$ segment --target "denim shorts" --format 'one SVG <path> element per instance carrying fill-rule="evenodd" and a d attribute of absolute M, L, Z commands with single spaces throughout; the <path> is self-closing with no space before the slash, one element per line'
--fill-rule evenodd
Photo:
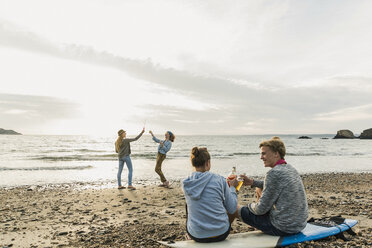
<path fill-rule="evenodd" d="M 270 219 L 269 213 L 267 213 L 263 215 L 256 215 L 251 212 L 248 207 L 241 207 L 239 210 L 239 215 L 242 221 L 247 224 L 255 228 L 260 230 L 264 233 L 275 236 L 283 236 L 292 235 L 291 233 L 287 233 L 280 230 L 273 226 Z"/>

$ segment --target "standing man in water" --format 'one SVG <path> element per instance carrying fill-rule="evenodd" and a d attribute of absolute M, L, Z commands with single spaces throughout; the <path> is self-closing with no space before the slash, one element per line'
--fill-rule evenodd
<path fill-rule="evenodd" d="M 137 189 L 132 185 L 132 180 L 133 170 L 131 158 L 130 156 L 131 152 L 130 143 L 139 139 L 145 131 L 144 127 L 142 131 L 137 137 L 130 139 L 126 138 L 126 133 L 127 132 L 122 129 L 118 131 L 118 137 L 115 143 L 115 150 L 118 155 L 119 163 L 119 167 L 117 176 L 118 184 L 118 189 L 122 189 L 126 188 L 121 184 L 121 176 L 124 165 L 124 163 L 126 163 L 128 170 L 128 188 L 133 190 Z"/>
<path fill-rule="evenodd" d="M 304 186 L 301 178 L 296 169 L 285 161 L 284 158 L 286 151 L 284 143 L 277 137 L 273 137 L 272 139 L 261 142 L 259 146 L 261 150 L 261 158 L 264 162 L 264 166 L 271 168 L 266 175 L 264 181 L 254 180 L 244 175 L 239 175 L 245 180 L 243 185 L 247 186 L 256 187 L 257 199 L 257 203 L 251 203 L 246 206 L 240 207 L 238 212 L 239 216 L 245 223 L 262 231 L 267 234 L 278 236 L 284 236 L 294 234 L 303 230 L 307 224 L 308 212 L 308 206 Z"/>

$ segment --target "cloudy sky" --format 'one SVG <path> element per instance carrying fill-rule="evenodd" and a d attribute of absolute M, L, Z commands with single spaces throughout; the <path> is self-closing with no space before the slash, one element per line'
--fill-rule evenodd
<path fill-rule="evenodd" d="M 147 127 L 158 133 L 169 129 L 179 134 L 295 134 L 334 133 L 338 130 L 347 128 L 357 133 L 372 126 L 372 2 L 359 0 L 297 1 L 265 1 L 119 0 L 23 0 L 1 0 L 0 8 L 0 128 L 11 129 L 27 134 L 111 134 L 122 128 L 133 134 L 139 132 L 145 121 Z"/>

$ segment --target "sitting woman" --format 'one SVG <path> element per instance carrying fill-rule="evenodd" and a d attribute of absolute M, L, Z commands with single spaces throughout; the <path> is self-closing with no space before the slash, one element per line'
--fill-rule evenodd
<path fill-rule="evenodd" d="M 234 216 L 237 215 L 237 196 L 235 188 L 238 184 L 237 180 L 230 181 L 230 188 L 228 185 L 225 178 L 219 175 L 209 172 L 211 166 L 210 159 L 210 155 L 206 148 L 202 148 L 194 147 L 191 152 L 191 163 L 195 170 L 192 175 L 182 182 L 187 205 L 186 207 L 187 215 L 187 232 L 190 237 L 197 242 L 201 242 L 205 243 L 222 241 L 226 239 L 229 234 L 231 222 L 234 220 Z"/>

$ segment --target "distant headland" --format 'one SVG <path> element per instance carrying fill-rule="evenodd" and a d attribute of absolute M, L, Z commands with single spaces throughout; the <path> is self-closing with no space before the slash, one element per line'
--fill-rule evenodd
<path fill-rule="evenodd" d="M 334 139 L 353 139 L 357 138 L 362 139 L 372 139 L 372 128 L 370 128 L 365 130 L 364 130 L 360 135 L 359 137 L 355 136 L 352 131 L 346 129 L 337 131 L 337 133 Z"/>
<path fill-rule="evenodd" d="M 19 133 L 13 130 L 7 130 L 0 128 L 0 135 L 4 134 L 5 135 L 21 135 L 21 133 Z"/>

